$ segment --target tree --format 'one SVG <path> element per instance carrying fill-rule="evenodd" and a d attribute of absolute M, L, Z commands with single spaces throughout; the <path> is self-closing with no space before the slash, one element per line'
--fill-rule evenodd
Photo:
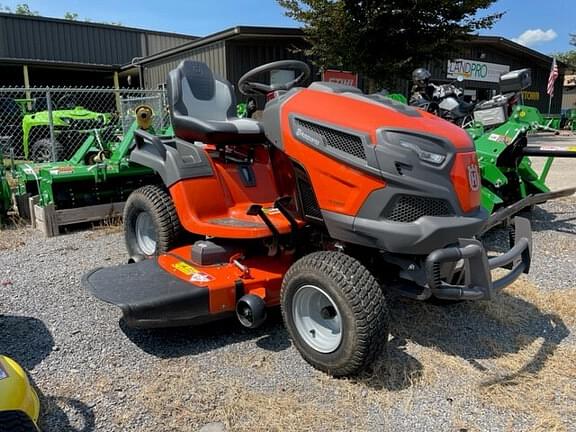
<path fill-rule="evenodd" d="M 39 16 L 39 12 L 37 11 L 32 11 L 29 6 L 29 5 L 24 3 L 22 4 L 17 4 L 15 8 L 14 13 L 19 15 L 38 16 Z"/>
<path fill-rule="evenodd" d="M 320 67 L 334 67 L 361 73 L 384 85 L 398 78 L 404 78 L 412 69 L 432 60 L 444 59 L 456 51 L 455 42 L 468 39 L 478 30 L 490 28 L 504 14 L 500 13 L 487 14 L 483 11 L 498 0 L 290 0 L 276 0 L 286 11 L 286 15 L 302 23 L 305 34 L 310 46 L 306 53 L 312 57 Z M 485 13 L 478 17 L 479 12 Z"/>
<path fill-rule="evenodd" d="M 71 12 L 66 12 L 64 16 L 64 19 L 74 21 L 78 20 L 80 14 Z"/>
<path fill-rule="evenodd" d="M 29 6 L 29 5 L 24 3 L 22 4 L 17 4 L 14 10 L 7 6 L 0 4 L 0 12 L 12 13 L 15 14 L 22 15 L 35 16 L 39 16 L 39 12 L 37 11 L 32 11 Z"/>

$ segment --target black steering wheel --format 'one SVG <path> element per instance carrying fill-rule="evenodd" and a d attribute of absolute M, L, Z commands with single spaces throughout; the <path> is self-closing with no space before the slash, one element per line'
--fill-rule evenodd
<path fill-rule="evenodd" d="M 295 86 L 305 81 L 310 77 L 311 73 L 310 67 L 304 62 L 296 60 L 283 60 L 262 65 L 251 70 L 242 76 L 238 82 L 238 87 L 241 93 L 248 96 L 261 96 L 279 90 L 289 90 Z M 251 81 L 258 75 L 264 73 L 273 71 L 274 70 L 293 70 L 299 73 L 296 78 L 286 83 L 272 85 Z"/>

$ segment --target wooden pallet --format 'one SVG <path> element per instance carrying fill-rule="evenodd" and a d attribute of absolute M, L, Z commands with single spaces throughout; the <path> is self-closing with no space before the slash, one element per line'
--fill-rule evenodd
<path fill-rule="evenodd" d="M 47 237 L 51 237 L 59 235 L 60 227 L 69 225 L 99 221 L 109 218 L 121 217 L 123 212 L 125 202 L 120 202 L 69 209 L 57 210 L 53 204 L 43 207 L 38 204 L 38 196 L 29 198 L 30 215 L 33 227 L 38 229 L 44 233 Z"/>

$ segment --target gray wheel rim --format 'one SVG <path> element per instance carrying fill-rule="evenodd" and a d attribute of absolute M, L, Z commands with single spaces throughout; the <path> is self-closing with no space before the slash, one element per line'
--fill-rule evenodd
<path fill-rule="evenodd" d="M 35 159 L 36 159 L 41 162 L 51 162 L 53 158 L 52 155 L 52 151 L 48 148 L 44 146 L 37 150 L 37 155 Z"/>
<path fill-rule="evenodd" d="M 305 343 L 318 352 L 327 354 L 336 351 L 342 342 L 342 323 L 340 311 L 333 300 L 325 291 L 318 287 L 313 285 L 304 285 L 299 288 L 295 294 L 292 301 L 292 311 L 294 324 L 298 333 Z"/>
<path fill-rule="evenodd" d="M 156 231 L 151 216 L 146 212 L 140 212 L 136 219 L 135 227 L 137 243 L 142 252 L 146 255 L 154 255 L 156 251 Z"/>

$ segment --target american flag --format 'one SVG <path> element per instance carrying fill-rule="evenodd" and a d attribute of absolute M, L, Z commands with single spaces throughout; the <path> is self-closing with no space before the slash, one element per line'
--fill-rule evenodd
<path fill-rule="evenodd" d="M 548 81 L 547 90 L 547 94 L 551 97 L 555 96 L 554 95 L 554 86 L 555 82 L 559 75 L 557 63 L 555 58 L 553 58 L 553 61 Z"/>

